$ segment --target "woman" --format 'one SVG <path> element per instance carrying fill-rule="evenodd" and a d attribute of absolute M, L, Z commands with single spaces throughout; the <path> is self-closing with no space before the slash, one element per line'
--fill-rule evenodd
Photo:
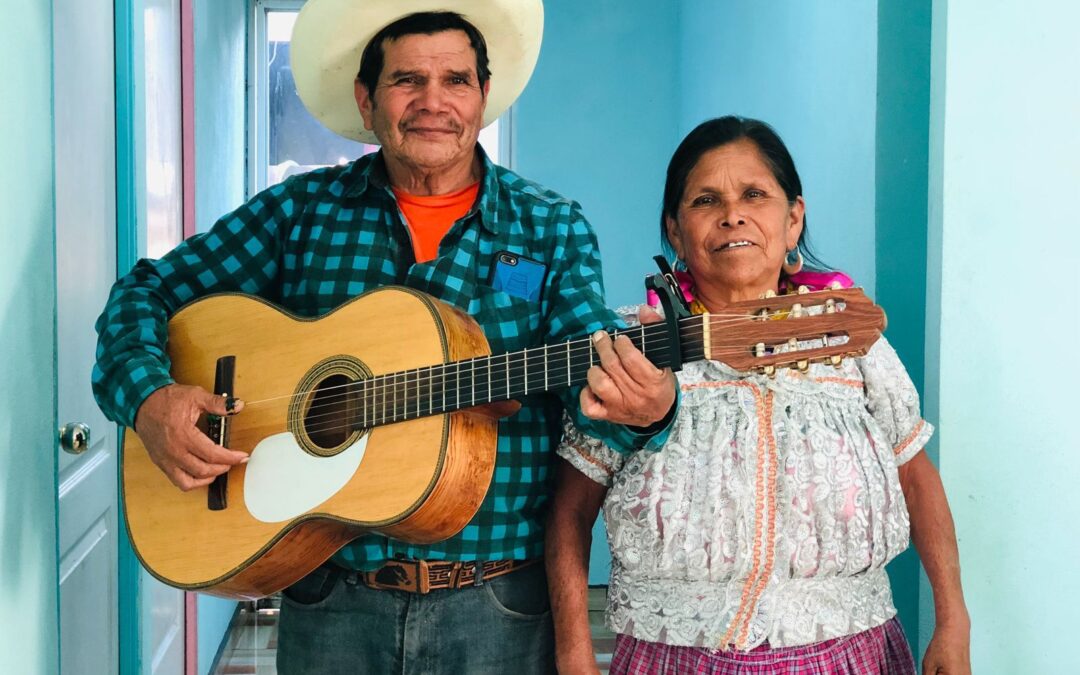
<path fill-rule="evenodd" d="M 838 367 L 812 364 L 807 372 L 781 371 L 773 377 L 736 371 L 714 360 L 689 364 L 678 374 L 683 398 L 669 438 L 662 450 L 622 456 L 568 426 L 562 445 L 546 549 L 561 672 L 596 672 L 587 618 L 587 566 L 591 527 L 602 504 L 613 558 L 607 622 L 618 634 L 610 673 L 914 673 L 914 663 L 893 606 L 884 565 L 908 545 L 909 527 L 933 588 L 937 623 L 924 660 L 924 673 L 969 673 L 969 620 L 963 600 L 953 523 L 939 477 L 923 449 L 933 430 L 920 416 L 916 391 L 892 348 L 881 338 L 864 358 L 846 360 Z M 814 282 L 831 276 L 800 271 L 805 245 L 805 209 L 800 180 L 785 145 L 769 126 L 754 120 L 726 117 L 700 124 L 679 146 L 668 167 L 660 235 L 687 273 L 695 311 L 720 314 L 729 303 L 784 290 L 806 278 Z"/>

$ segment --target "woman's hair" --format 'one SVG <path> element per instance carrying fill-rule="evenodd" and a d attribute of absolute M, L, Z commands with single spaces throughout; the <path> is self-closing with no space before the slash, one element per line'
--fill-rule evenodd
<path fill-rule="evenodd" d="M 674 258 L 674 250 L 668 238 L 666 223 L 666 218 L 676 219 L 679 205 L 684 193 L 688 176 L 704 154 L 713 149 L 745 139 L 753 142 L 763 156 L 774 177 L 784 192 L 790 204 L 794 204 L 797 197 L 802 196 L 802 184 L 792 158 L 783 141 L 773 128 L 760 120 L 731 116 L 725 116 L 703 122 L 686 136 L 674 153 L 668 167 L 660 219 L 661 243 L 664 254 Z M 827 270 L 827 266 L 811 252 L 809 244 L 806 219 L 804 214 L 803 227 L 797 246 L 808 268 Z"/>

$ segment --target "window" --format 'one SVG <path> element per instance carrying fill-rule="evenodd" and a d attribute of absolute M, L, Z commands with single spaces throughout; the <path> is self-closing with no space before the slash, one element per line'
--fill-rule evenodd
<path fill-rule="evenodd" d="M 308 113 L 297 94 L 292 76 L 289 55 L 292 29 L 304 0 L 254 0 L 252 22 L 249 78 L 248 187 L 251 195 L 292 175 L 325 166 L 347 163 L 360 156 L 377 150 L 378 146 L 359 143 L 341 137 L 324 127 Z M 509 165 L 509 112 L 480 132 L 480 142 L 495 162 Z"/>

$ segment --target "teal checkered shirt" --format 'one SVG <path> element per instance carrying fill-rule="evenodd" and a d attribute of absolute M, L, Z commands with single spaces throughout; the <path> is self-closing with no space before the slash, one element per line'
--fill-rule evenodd
<path fill-rule="evenodd" d="M 130 427 L 141 402 L 156 389 L 173 382 L 165 349 L 168 318 L 181 306 L 207 294 L 228 291 L 258 295 L 300 316 L 318 317 L 363 292 L 396 283 L 419 290 L 470 313 L 482 327 L 494 354 L 563 341 L 618 324 L 617 316 L 605 306 L 597 241 L 578 204 L 491 163 L 480 150 L 485 173 L 474 207 L 451 227 L 432 262 L 416 264 L 409 235 L 387 180 L 381 153 L 366 156 L 350 164 L 298 175 L 259 194 L 200 234 L 192 237 L 159 260 L 140 260 L 131 272 L 116 283 L 97 325 L 99 339 L 92 386 L 101 409 L 113 420 Z M 357 569 L 373 569 L 389 558 L 469 560 L 522 559 L 540 556 L 543 545 L 543 517 L 550 487 L 552 450 L 560 438 L 563 403 L 578 425 L 617 449 L 660 448 L 668 432 L 642 438 L 626 427 L 589 420 L 580 415 L 576 389 L 553 394 L 529 394 L 518 413 L 500 421 L 496 466 L 491 486 L 477 514 L 457 536 L 433 545 L 414 545 L 370 534 L 346 546 L 335 559 Z M 497 253 L 505 250 L 545 264 L 547 279 L 538 299 L 530 301 L 495 290 L 487 284 Z"/>

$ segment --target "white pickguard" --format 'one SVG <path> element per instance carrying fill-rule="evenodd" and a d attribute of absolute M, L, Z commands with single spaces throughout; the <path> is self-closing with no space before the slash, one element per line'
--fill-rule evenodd
<path fill-rule="evenodd" d="M 258 520 L 269 523 L 285 521 L 300 515 L 321 504 L 338 492 L 352 478 L 364 455 L 368 438 L 366 433 L 350 447 L 331 457 L 317 457 L 305 452 L 290 432 L 270 436 L 258 443 L 252 452 L 246 468 L 244 486 L 244 498 L 247 509 Z"/>

